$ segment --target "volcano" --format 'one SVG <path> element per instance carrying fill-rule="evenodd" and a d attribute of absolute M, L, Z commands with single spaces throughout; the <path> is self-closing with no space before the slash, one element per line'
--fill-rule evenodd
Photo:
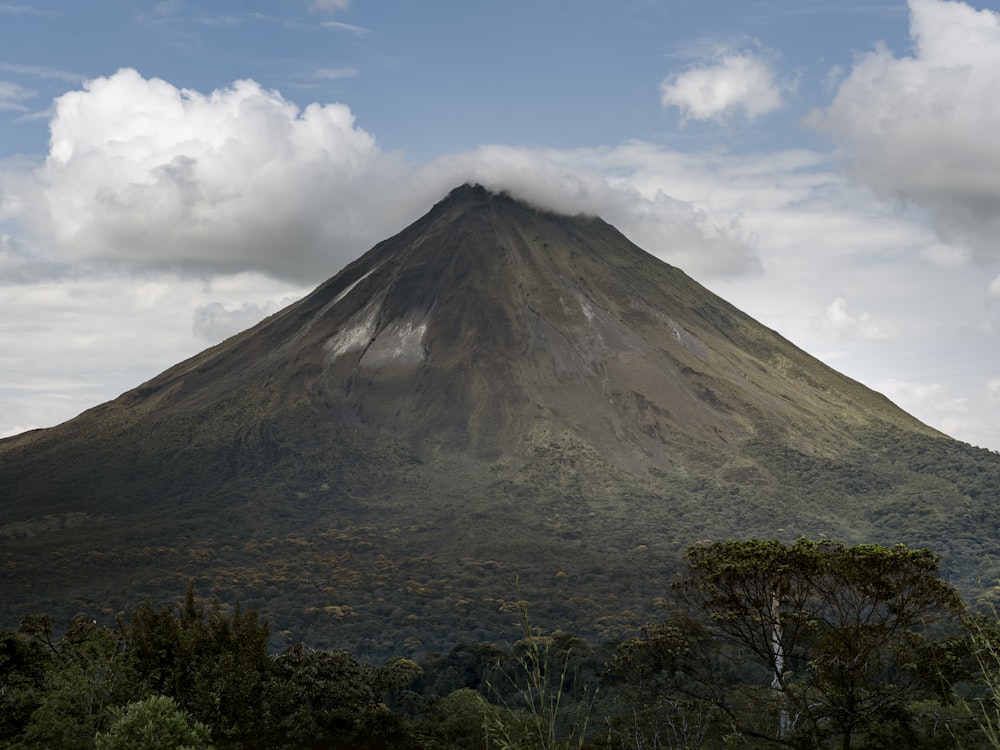
<path fill-rule="evenodd" d="M 927 546 L 942 554 L 944 573 L 960 584 L 975 582 L 988 555 L 997 556 L 1000 457 L 949 438 L 924 425 L 873 391 L 833 370 L 628 240 L 599 217 L 558 215 L 476 185 L 456 188 L 424 217 L 374 248 L 304 298 L 244 332 L 64 424 L 0 441 L 0 628 L 40 609 L 64 616 L 81 609 L 106 618 L 145 599 L 179 596 L 190 579 L 202 594 L 248 603 L 266 612 L 279 638 L 349 647 L 364 655 L 424 650 L 463 640 L 499 638 L 512 623 L 506 603 L 523 596 L 545 623 L 588 635 L 621 633 L 654 616 L 684 549 L 697 542 L 731 537 L 814 538 Z"/>

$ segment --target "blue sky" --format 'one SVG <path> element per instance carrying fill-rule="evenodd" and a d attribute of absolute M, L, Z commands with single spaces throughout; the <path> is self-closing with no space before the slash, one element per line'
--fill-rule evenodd
<path fill-rule="evenodd" d="M 640 244 L 849 376 L 874 387 L 926 422 L 962 440 L 1000 450 L 1000 24 L 1000 0 L 972 4 L 934 0 L 887 2 L 648 0 L 374 2 L 363 0 L 132 3 L 0 2 L 0 435 L 57 423 L 120 393 L 308 292 L 370 246 L 401 229 L 459 183 L 474 180 L 559 210 L 600 214 Z"/>
<path fill-rule="evenodd" d="M 757 51 L 773 58 L 785 77 L 801 82 L 788 108 L 766 128 L 752 132 L 738 127 L 725 134 L 725 145 L 814 143 L 811 133 L 795 126 L 798 116 L 825 101 L 824 82 L 834 66 L 849 66 L 854 53 L 868 50 L 879 39 L 902 52 L 909 46 L 905 3 L 841 3 L 792 0 L 753 3 L 730 1 L 578 0 L 574 2 L 406 2 L 333 4 L 326 13 L 306 2 L 261 1 L 234 3 L 97 3 L 44 3 L 1 3 L 4 77 L 37 95 L 18 102 L 35 113 L 73 84 L 132 66 L 142 74 L 206 93 L 248 77 L 298 103 L 341 101 L 350 105 L 362 127 L 376 134 L 382 147 L 418 160 L 490 143 L 559 148 L 615 144 L 635 137 L 683 146 L 706 136 L 693 126 L 678 132 L 679 112 L 665 112 L 658 102 L 663 77 L 698 62 L 720 48 Z M 5 141 L 24 151 L 44 151 L 47 138 L 44 120 L 39 127 L 15 127 L 4 133 Z M 718 133 L 711 133 L 701 143 L 711 146 Z"/>

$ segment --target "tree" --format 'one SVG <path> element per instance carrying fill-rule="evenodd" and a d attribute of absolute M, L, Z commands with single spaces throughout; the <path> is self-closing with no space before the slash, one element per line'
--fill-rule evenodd
<path fill-rule="evenodd" d="M 28 725 L 32 714 L 36 709 L 45 685 L 45 677 L 51 654 L 47 647 L 22 632 L 3 630 L 0 634 L 0 747 L 22 733 Z"/>
<path fill-rule="evenodd" d="M 938 577 L 938 558 L 930 551 L 876 545 L 844 546 L 835 542 L 801 540 L 790 546 L 774 541 L 728 541 L 688 550 L 689 574 L 677 587 L 680 600 L 706 620 L 718 637 L 753 656 L 747 670 L 764 668 L 767 684 L 747 680 L 746 704 L 760 706 L 769 718 L 764 722 L 745 721 L 744 732 L 792 745 L 803 742 L 812 747 L 823 747 L 834 737 L 844 750 L 851 748 L 853 738 L 872 729 L 878 722 L 899 721 L 913 700 L 933 693 L 938 684 L 932 670 L 921 668 L 919 656 L 930 655 L 940 634 L 934 626 L 948 620 L 956 622 L 964 610 L 959 593 Z"/>
<path fill-rule="evenodd" d="M 172 699 L 161 695 L 156 695 L 114 710 L 111 728 L 95 737 L 95 750 L 212 750 L 209 727 L 193 719 L 176 705 Z"/>
<path fill-rule="evenodd" d="M 265 719 L 264 702 L 267 684 L 271 676 L 271 662 L 267 649 L 270 626 L 252 609 L 245 610 L 237 603 L 228 614 L 216 601 L 207 611 L 196 600 L 190 585 L 183 605 L 176 610 L 167 606 L 157 609 L 149 601 L 131 613 L 127 623 L 120 623 L 119 627 L 145 683 L 145 691 L 158 693 L 174 699 L 181 708 L 211 727 L 218 737 L 252 737 Z"/>
<path fill-rule="evenodd" d="M 127 702 L 134 693 L 136 686 L 134 663 L 119 633 L 113 628 L 98 626 L 92 619 L 78 614 L 72 620 L 59 641 L 53 641 L 51 616 L 37 616 L 25 618 L 20 631 L 50 652 L 45 664 L 44 683 L 24 736 L 30 745 L 67 748 L 87 748 L 91 746 L 96 732 L 106 727 L 114 708 Z"/>
<path fill-rule="evenodd" d="M 273 679 L 269 687 L 268 704 L 273 719 L 273 727 L 281 741 L 294 747 L 317 746 L 364 748 L 389 746 L 404 733 L 400 718 L 382 702 L 387 695 L 397 694 L 409 685 L 422 671 L 419 665 L 409 659 L 395 657 L 380 667 L 362 663 L 343 650 L 315 650 L 300 644 L 293 644 L 273 660 Z"/>
<path fill-rule="evenodd" d="M 731 662 L 720 657 L 717 643 L 703 625 L 689 618 L 676 618 L 663 622 L 646 626 L 641 635 L 620 643 L 609 666 L 609 675 L 621 682 L 615 687 L 628 711 L 606 717 L 607 747 L 685 748 L 726 746 L 725 738 L 732 727 L 722 707 L 727 705 L 726 697 L 736 681 Z"/>

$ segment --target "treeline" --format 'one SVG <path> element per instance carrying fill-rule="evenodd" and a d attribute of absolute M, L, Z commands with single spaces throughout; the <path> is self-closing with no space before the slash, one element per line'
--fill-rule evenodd
<path fill-rule="evenodd" d="M 591 643 L 563 632 L 547 633 L 531 620 L 527 602 L 514 602 L 511 613 L 520 619 L 522 638 L 510 645 L 466 644 L 416 661 L 399 657 L 372 666 L 341 650 L 315 650 L 299 643 L 275 655 L 268 653 L 269 627 L 256 611 L 198 602 L 192 586 L 180 606 L 142 604 L 106 627 L 81 614 L 60 629 L 48 615 L 27 616 L 16 630 L 0 631 L 0 748 L 384 748 L 388 749 L 591 748 L 1000 748 L 1000 627 L 995 616 L 974 615 L 938 574 L 938 558 L 927 550 L 802 540 L 794 544 L 753 540 L 693 547 L 687 555 L 687 574 L 671 588 L 663 619 L 627 640 Z"/>

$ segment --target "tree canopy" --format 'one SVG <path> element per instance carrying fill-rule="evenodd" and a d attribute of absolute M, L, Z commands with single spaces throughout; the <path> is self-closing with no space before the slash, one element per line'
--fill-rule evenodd
<path fill-rule="evenodd" d="M 748 655 L 769 679 L 764 690 L 752 690 L 752 699 L 774 718 L 748 727 L 746 731 L 784 741 L 801 741 L 812 747 L 823 747 L 829 737 L 838 737 L 842 748 L 851 748 L 853 738 L 888 720 L 897 721 L 914 698 L 940 686 L 940 673 L 928 662 L 937 647 L 945 648 L 949 632 L 940 625 L 958 622 L 965 608 L 957 591 L 938 577 L 938 559 L 931 551 L 875 545 L 845 546 L 836 542 L 803 540 L 790 545 L 766 540 L 728 541 L 691 549 L 688 554 L 689 575 L 677 584 L 679 598 L 720 637 Z"/>
<path fill-rule="evenodd" d="M 995 614 L 970 616 L 955 590 L 938 576 L 938 558 L 927 550 L 802 540 L 793 544 L 751 539 L 691 547 L 686 572 L 662 603 L 665 617 L 623 641 L 592 642 L 527 620 L 527 602 L 501 600 L 500 609 L 524 636 L 512 644 L 461 642 L 450 651 L 368 664 L 343 649 L 317 649 L 298 642 L 275 654 L 267 651 L 269 625 L 254 609 L 197 601 L 192 588 L 173 605 L 142 604 L 104 625 L 81 613 L 60 630 L 49 615 L 29 615 L 16 631 L 0 631 L 0 748 L 214 747 L 219 748 L 369 748 L 373 750 L 487 750 L 494 747 L 607 749 L 748 747 L 753 748 L 999 748 L 1000 622 Z"/>

